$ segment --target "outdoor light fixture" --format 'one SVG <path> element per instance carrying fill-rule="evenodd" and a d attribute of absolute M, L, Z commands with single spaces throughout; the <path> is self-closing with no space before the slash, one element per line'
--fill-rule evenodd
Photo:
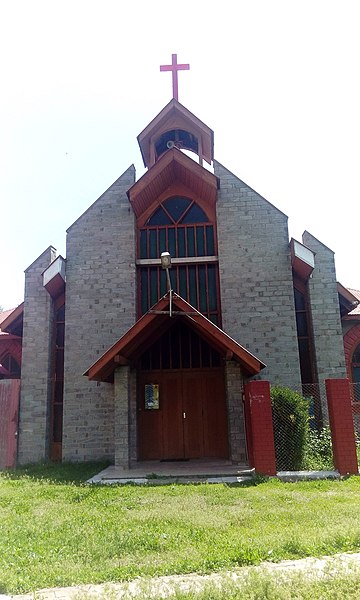
<path fill-rule="evenodd" d="M 191 312 L 186 312 L 182 310 L 177 312 L 177 310 L 173 311 L 172 307 L 173 295 L 169 270 L 171 267 L 171 257 L 170 252 L 166 251 L 161 253 L 160 259 L 161 263 L 161 267 L 166 271 L 167 283 L 167 290 L 169 294 L 169 311 L 165 310 L 156 310 L 150 309 L 149 312 L 155 314 L 167 314 L 171 317 L 174 315 L 199 315 L 198 311 Z"/>
<path fill-rule="evenodd" d="M 169 252 L 166 251 L 161 253 L 161 258 L 160 256 L 162 269 L 166 270 L 167 282 L 168 289 L 170 302 L 169 305 L 169 316 L 172 317 L 172 295 L 173 291 L 172 290 L 170 276 L 169 272 L 169 268 L 171 268 L 171 256 Z"/>
<path fill-rule="evenodd" d="M 171 257 L 170 253 L 166 251 L 161 253 L 161 265 L 163 269 L 166 269 L 171 268 Z"/>

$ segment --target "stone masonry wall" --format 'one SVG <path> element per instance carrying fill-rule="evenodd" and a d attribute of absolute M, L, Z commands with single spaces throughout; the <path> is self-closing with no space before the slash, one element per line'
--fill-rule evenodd
<path fill-rule="evenodd" d="M 120 366 L 115 370 L 114 385 L 115 419 L 115 465 L 121 468 L 128 469 L 137 462 L 137 444 L 136 421 L 136 370 L 132 369 L 128 366 Z"/>
<path fill-rule="evenodd" d="M 51 384 L 51 346 L 53 305 L 51 297 L 43 286 L 42 273 L 56 257 L 56 250 L 50 246 L 25 272 L 24 316 L 22 362 L 22 376 L 20 405 L 18 455 L 18 464 L 24 464 L 48 459 L 50 418 Z"/>
<path fill-rule="evenodd" d="M 321 385 L 327 378 L 346 378 L 346 370 L 344 348 L 335 270 L 334 253 L 309 233 L 304 231 L 303 238 L 303 244 L 315 252 L 315 266 L 312 276 L 309 280 L 309 298 L 314 338 L 315 356 L 318 378 Z M 327 408 L 326 399 L 322 398 L 323 415 L 327 421 Z"/>
<path fill-rule="evenodd" d="M 221 293 L 222 323 L 225 331 L 265 363 L 268 367 L 260 373 L 261 379 L 266 379 L 273 383 L 277 383 L 298 388 L 300 384 L 300 374 L 294 304 L 293 285 L 287 223 L 287 217 L 243 182 L 215 161 L 215 175 L 221 179 L 217 205 L 219 262 Z"/>
<path fill-rule="evenodd" d="M 226 391 L 228 418 L 229 456 L 232 461 L 236 463 L 247 464 L 248 460 L 246 445 L 245 422 L 243 400 L 243 379 L 240 365 L 233 361 L 227 361 L 225 367 L 226 387 Z"/>
<path fill-rule="evenodd" d="M 121 366 L 116 369 L 114 375 L 115 428 L 115 465 L 124 469 L 128 469 L 130 465 L 129 446 L 129 402 L 130 380 L 130 366 Z"/>
<path fill-rule="evenodd" d="M 137 462 L 137 373 L 136 369 L 130 369 L 129 386 L 129 450 L 130 466 Z"/>
<path fill-rule="evenodd" d="M 135 234 L 134 217 L 126 192 L 135 182 L 135 170 L 132 166 L 69 228 L 67 238 L 65 342 L 64 411 L 63 459 L 77 461 L 107 458 L 114 461 L 115 448 L 114 433 L 114 384 L 90 381 L 82 374 L 135 323 Z"/>

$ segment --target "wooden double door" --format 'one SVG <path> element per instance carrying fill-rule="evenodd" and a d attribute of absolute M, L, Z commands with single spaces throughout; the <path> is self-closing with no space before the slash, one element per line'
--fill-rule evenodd
<path fill-rule="evenodd" d="M 225 397 L 224 374 L 221 368 L 195 369 L 152 371 L 140 373 L 138 396 L 138 450 L 140 460 L 180 460 L 194 458 L 228 458 L 227 415 Z M 154 408 L 147 401 L 147 395 L 152 386 L 159 393 Z"/>

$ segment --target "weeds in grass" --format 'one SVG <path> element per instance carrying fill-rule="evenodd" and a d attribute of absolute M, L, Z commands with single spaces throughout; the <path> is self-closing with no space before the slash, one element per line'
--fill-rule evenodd
<path fill-rule="evenodd" d="M 102 591 L 80 591 L 74 596 L 74 600 L 122 600 L 134 598 L 138 600 L 159 600 L 165 598 L 171 598 L 175 600 L 276 600 L 318 600 L 322 599 L 333 600 L 343 598 L 354 600 L 358 600 L 360 589 L 360 567 L 354 564 L 345 566 L 340 562 L 335 562 L 321 570 L 317 569 L 285 571 L 253 568 L 231 573 L 222 573 L 206 578 L 199 578 L 193 577 L 181 580 L 174 578 L 155 580 L 145 580 L 119 586 L 105 586 Z"/>
<path fill-rule="evenodd" d="M 234 486 L 202 484 L 158 486 L 94 486 L 85 484 L 76 464 L 73 471 L 67 464 L 62 474 L 60 465 L 55 470 L 45 467 L 43 472 L 27 470 L 21 474 L 0 474 L 0 584 L 4 593 L 21 593 L 42 588 L 87 583 L 130 580 L 140 576 L 153 576 L 193 572 L 204 573 L 259 563 L 264 560 L 278 561 L 287 558 L 314 556 L 360 549 L 360 525 L 358 517 L 358 501 L 360 490 L 360 478 L 352 477 L 344 481 L 321 481 L 286 484 L 273 479 L 248 486 Z M 92 468 L 82 465 L 86 479 L 102 467 Z"/>
<path fill-rule="evenodd" d="M 303 461 L 303 467 L 310 470 L 329 470 L 333 469 L 333 460 L 331 436 L 331 432 L 329 427 L 325 427 L 319 431 L 315 429 L 309 429 L 307 435 L 304 458 Z"/>

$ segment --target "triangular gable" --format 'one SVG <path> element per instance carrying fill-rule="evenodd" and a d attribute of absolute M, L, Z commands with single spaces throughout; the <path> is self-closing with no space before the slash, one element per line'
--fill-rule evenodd
<path fill-rule="evenodd" d="M 193 329 L 213 347 L 218 350 L 221 354 L 229 359 L 233 359 L 241 365 L 245 373 L 250 376 L 258 374 L 266 365 L 234 340 L 177 294 L 172 293 L 172 307 L 173 317 L 169 316 L 170 293 L 169 292 L 161 299 L 142 317 L 109 349 L 83 374 L 92 380 L 103 381 L 112 381 L 114 371 L 119 365 L 128 363 L 138 356 L 166 330 L 172 323 L 173 318 L 186 320 L 187 325 Z"/>
<path fill-rule="evenodd" d="M 104 199 L 108 193 L 116 189 L 117 186 L 124 183 L 125 186 L 126 178 L 128 177 L 135 182 L 136 174 L 135 166 L 132 164 L 100 195 L 80 216 L 67 228 L 66 233 L 68 233 L 78 224 L 84 219 L 84 217 L 93 211 L 98 204 Z"/>
<path fill-rule="evenodd" d="M 228 174 L 230 176 L 250 191 L 257 195 L 255 196 L 262 201 L 277 213 L 283 216 L 288 221 L 288 216 L 276 206 L 268 200 L 253 188 L 227 168 L 218 161 L 214 159 L 213 163 L 214 167 L 214 172 L 221 182 L 225 181 Z"/>

